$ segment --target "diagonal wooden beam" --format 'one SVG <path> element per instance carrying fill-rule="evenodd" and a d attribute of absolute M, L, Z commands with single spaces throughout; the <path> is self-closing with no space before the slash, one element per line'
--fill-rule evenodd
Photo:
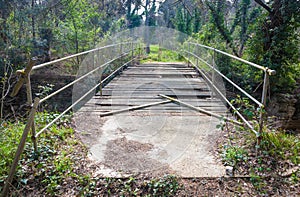
<path fill-rule="evenodd" d="M 168 100 L 166 101 L 162 101 L 150 103 L 142 105 L 132 107 L 124 109 L 118 110 L 102 113 L 100 114 L 100 118 L 101 117 L 117 114 L 130 111 L 141 109 L 149 107 L 158 105 L 162 104 L 166 104 L 171 102 L 173 102 Z"/>
<path fill-rule="evenodd" d="M 22 70 L 18 70 L 17 69 L 16 74 L 20 76 L 19 80 L 18 81 L 14 87 L 12 93 L 9 95 L 12 97 L 16 96 L 19 92 L 24 83 L 26 83 L 27 80 L 34 65 L 35 65 L 36 59 L 31 59 L 25 69 Z"/>
<path fill-rule="evenodd" d="M 194 110 L 205 114 L 210 116 L 226 120 L 227 121 L 231 122 L 240 126 L 244 125 L 242 123 L 232 119 L 224 117 L 220 115 L 206 110 L 199 107 L 196 107 L 192 105 L 187 103 L 171 97 L 161 94 L 157 95 L 163 98 L 167 99 L 175 103 L 189 108 Z"/>

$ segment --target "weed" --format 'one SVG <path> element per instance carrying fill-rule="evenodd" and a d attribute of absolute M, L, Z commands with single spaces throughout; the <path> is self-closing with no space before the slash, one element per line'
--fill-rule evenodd
<path fill-rule="evenodd" d="M 285 160 L 289 160 L 294 164 L 298 165 L 300 162 L 300 142 L 299 137 L 293 134 L 289 134 L 284 131 L 273 131 L 269 132 L 263 132 L 262 135 L 262 139 L 261 148 L 266 151 L 272 156 L 281 159 Z"/>
<path fill-rule="evenodd" d="M 8 173 L 10 166 L 12 162 L 19 142 L 24 128 L 25 124 L 20 121 L 13 123 L 9 122 L 5 122 L 1 125 L 0 144 L 0 158 L 1 156 L 0 165 L 0 190 L 1 190 Z M 17 170 L 22 171 L 22 167 L 21 169 L 19 166 Z M 19 174 L 23 174 L 20 171 Z"/>
<path fill-rule="evenodd" d="M 161 179 L 154 179 L 149 181 L 147 185 L 149 189 L 149 192 L 154 196 L 171 196 L 175 195 L 178 189 L 179 189 L 179 185 L 178 181 L 176 177 L 172 175 L 168 175 L 166 176 L 165 176 Z"/>
<path fill-rule="evenodd" d="M 237 111 L 241 112 L 243 116 L 249 120 L 255 120 L 257 121 L 259 117 L 261 112 L 266 112 L 261 108 L 257 108 L 253 105 L 252 104 L 248 98 L 242 97 L 239 95 L 237 95 L 237 96 L 235 99 L 231 100 L 231 103 L 235 106 Z M 234 113 L 236 113 L 235 111 Z"/>
<path fill-rule="evenodd" d="M 39 92 L 39 93 L 34 94 L 39 97 L 44 97 L 48 95 L 53 89 L 54 85 L 52 84 L 46 84 L 45 86 L 40 85 L 38 86 Z"/>
<path fill-rule="evenodd" d="M 254 187 L 259 193 L 261 195 L 265 194 L 267 192 L 264 189 L 266 185 L 266 183 L 264 179 L 265 178 L 263 178 L 255 173 L 251 172 L 250 175 L 250 181 L 251 183 Z"/>
<path fill-rule="evenodd" d="M 247 161 L 247 151 L 244 149 L 240 147 L 234 146 L 224 146 L 224 149 L 222 155 L 223 161 L 225 165 L 235 166 L 240 162 Z"/>

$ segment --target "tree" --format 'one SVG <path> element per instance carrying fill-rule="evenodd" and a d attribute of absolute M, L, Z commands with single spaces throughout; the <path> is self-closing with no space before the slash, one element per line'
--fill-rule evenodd
<path fill-rule="evenodd" d="M 145 2 L 141 4 L 141 7 L 143 7 L 144 11 L 142 15 L 145 16 L 145 26 L 155 26 L 156 24 L 156 17 L 155 15 L 157 11 L 156 6 L 156 0 L 146 0 Z M 149 30 L 148 29 L 145 33 L 146 45 L 146 53 L 149 54 L 150 52 Z"/>
<path fill-rule="evenodd" d="M 124 3 L 126 6 L 126 12 L 127 26 L 128 28 L 132 28 L 137 27 L 141 25 L 142 18 L 138 13 L 138 9 L 139 11 L 142 2 L 140 1 L 142 0 L 128 0 Z"/>
<path fill-rule="evenodd" d="M 225 0 L 215 0 L 213 1 L 206 1 L 206 5 L 210 11 L 213 24 L 214 24 L 222 37 L 226 42 L 227 46 L 231 49 L 234 54 L 239 57 L 242 57 L 244 48 L 247 41 L 249 37 L 248 27 L 257 17 L 257 10 L 253 7 L 251 7 L 251 0 L 238 0 L 231 3 Z M 239 27 L 239 31 L 238 36 L 235 36 L 234 33 L 237 27 Z M 234 18 L 232 24 L 229 20 L 229 17 L 233 16 L 234 14 Z"/>
<path fill-rule="evenodd" d="M 263 65 L 276 70 L 277 72 L 276 76 L 272 77 L 273 87 L 276 87 L 275 91 L 281 91 L 285 92 L 291 90 L 295 84 L 295 80 L 298 76 L 299 72 L 299 63 L 300 55 L 299 46 L 300 4 L 300 0 L 289 1 L 291 0 L 272 0 L 267 4 L 260 0 L 256 0 L 254 1 L 266 11 L 261 17 L 256 26 L 256 35 L 251 42 L 251 53 L 254 60 Z"/>
<path fill-rule="evenodd" d="M 188 34 L 196 33 L 200 30 L 201 26 L 205 23 L 206 17 L 203 15 L 205 12 L 203 5 L 203 3 L 201 0 L 197 1 L 189 0 L 165 0 L 161 5 L 159 9 L 159 12 L 163 14 L 163 17 L 165 26 L 166 26 L 170 28 L 174 28 L 179 31 Z"/>

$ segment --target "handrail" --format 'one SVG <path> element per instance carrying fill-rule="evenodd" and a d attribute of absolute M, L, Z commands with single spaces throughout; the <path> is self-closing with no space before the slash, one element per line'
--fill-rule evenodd
<path fill-rule="evenodd" d="M 199 72 L 205 79 L 209 84 L 221 97 L 235 112 L 247 126 L 252 131 L 256 134 L 257 138 L 257 144 L 259 145 L 261 141 L 261 134 L 263 127 L 263 110 L 260 110 L 259 125 L 259 130 L 255 131 L 253 127 L 239 111 L 235 108 L 221 91 L 215 86 L 214 81 L 214 74 L 217 73 L 223 78 L 245 95 L 260 107 L 260 109 L 264 109 L 266 104 L 268 85 L 269 87 L 269 76 L 275 75 L 276 71 L 251 62 L 235 56 L 220 50 L 204 45 L 197 43 L 187 42 L 188 46 L 188 50 L 184 49 L 182 50 L 188 57 L 184 56 Z M 217 69 L 215 68 L 214 63 L 215 53 L 219 53 L 244 63 L 261 70 L 264 72 L 264 80 L 262 93 L 261 102 L 260 102 L 242 88 L 235 83 L 223 74 Z M 190 45 L 193 45 L 197 47 L 201 47 L 207 49 L 212 50 L 214 54 L 213 57 L 213 66 L 196 54 L 192 52 Z M 199 60 L 211 68 L 213 72 L 212 75 L 212 81 L 203 70 L 198 67 L 198 61 Z M 197 61 L 197 65 L 194 64 L 190 59 L 191 54 Z"/>
<path fill-rule="evenodd" d="M 53 120 L 49 123 L 36 134 L 35 137 L 37 137 L 51 126 L 65 114 L 69 111 L 76 105 L 81 101 L 87 96 L 91 93 L 97 88 L 98 88 L 98 86 L 103 84 L 107 79 L 108 78 L 111 76 L 108 76 L 99 83 L 98 83 L 92 88 L 82 96 L 70 106 L 63 112 Z M 123 67 L 134 60 L 135 59 L 137 59 L 135 58 L 133 59 L 132 59 L 121 66 L 122 67 Z"/>
<path fill-rule="evenodd" d="M 27 86 L 28 104 L 32 104 L 32 99 L 31 94 L 32 94 L 30 86 L 30 71 L 36 69 L 37 69 L 68 59 L 72 58 L 102 49 L 110 47 L 115 46 L 121 45 L 120 55 L 117 57 L 101 65 L 77 79 L 58 90 L 47 96 L 41 100 L 37 97 L 36 97 L 30 113 L 29 119 L 23 132 L 22 138 L 20 141 L 17 152 L 10 170 L 9 175 L 4 186 L 4 189 L 2 193 L 3 196 L 6 196 L 14 174 L 21 154 L 24 147 L 25 142 L 30 129 L 32 130 L 31 136 L 34 146 L 34 151 L 37 152 L 36 139 L 39 135 L 45 131 L 50 127 L 65 114 L 92 92 L 100 85 L 102 85 L 107 78 L 98 83 L 70 106 L 63 112 L 44 127 L 37 133 L 35 133 L 34 119 L 34 115 L 37 109 L 38 105 L 55 95 L 81 80 L 94 72 L 99 69 L 102 68 L 116 60 L 121 58 L 126 55 L 128 55 L 130 51 L 132 51 L 132 55 L 130 60 L 121 66 L 121 68 L 134 60 L 133 53 L 136 48 L 133 47 L 133 42 L 131 42 L 131 50 L 124 52 L 122 47 L 122 43 L 112 45 L 108 45 L 108 46 L 90 50 L 63 58 L 42 64 L 38 65 L 39 66 L 32 67 L 34 62 L 30 61 L 29 65 L 25 69 L 26 72 L 22 72 L 24 76 L 23 80 L 19 81 L 17 87 L 15 87 L 15 96 L 19 90 L 22 83 L 26 82 Z M 116 69 L 120 71 L 120 68 Z M 111 75 L 107 76 L 111 78 Z"/>
<path fill-rule="evenodd" d="M 67 57 L 68 58 L 73 58 L 79 55 L 81 55 L 89 53 L 96 51 L 100 49 L 104 49 L 106 48 L 120 45 L 121 47 L 120 52 L 121 54 L 113 59 L 99 66 L 92 70 L 75 80 L 61 88 L 42 99 L 40 100 L 40 104 L 71 86 L 85 78 L 100 69 L 101 69 L 115 61 L 127 55 L 132 51 L 132 52 L 138 48 L 133 46 L 133 45 L 139 43 L 137 42 L 124 42 L 126 43 L 121 43 L 110 45 L 103 47 L 91 50 L 77 54 Z M 37 137 L 51 126 L 58 120 L 66 113 L 69 111 L 76 105 L 92 92 L 100 85 L 101 85 L 110 77 L 122 68 L 137 58 L 132 57 L 131 60 L 125 63 L 107 77 L 104 79 L 99 83 L 98 83 L 76 101 L 58 116 L 53 120 L 49 123 L 37 133 L 36 133 L 35 137 Z M 130 43 L 131 45 L 131 49 L 127 50 L 128 51 L 123 52 L 123 45 Z M 46 64 L 41 65 L 46 67 Z"/>
<path fill-rule="evenodd" d="M 32 70 L 36 70 L 44 67 L 50 65 L 61 62 L 65 60 L 69 59 L 83 55 L 93 52 L 98 51 L 102 49 L 109 48 L 115 46 L 131 43 L 133 42 L 124 42 L 122 43 L 120 43 L 109 45 L 102 47 L 97 48 L 82 52 L 65 57 L 59 59 L 44 63 L 34 66 L 33 66 Z M 134 43 L 138 43 L 136 42 L 134 42 Z"/>
<path fill-rule="evenodd" d="M 271 77 L 271 75 L 275 75 L 276 73 L 276 71 L 268 68 L 269 67 L 264 67 L 260 65 L 254 63 L 243 59 L 233 55 L 220 50 L 216 49 L 215 48 L 204 45 L 198 43 L 188 42 L 188 44 L 192 44 L 197 46 L 201 46 L 201 47 L 209 49 L 214 51 L 225 55 L 242 62 L 247 64 L 264 71 L 268 73 Z"/>
<path fill-rule="evenodd" d="M 116 70 L 119 71 L 123 67 L 129 63 L 136 59 L 133 55 L 135 50 L 140 47 L 139 42 L 120 42 L 122 43 L 113 44 L 102 47 L 100 47 L 79 53 L 72 55 L 59 59 L 41 64 L 36 66 L 32 66 L 32 60 L 26 68 L 28 71 L 27 73 L 26 71 L 25 82 L 30 85 L 30 75 L 32 70 L 36 70 L 55 63 L 61 62 L 68 59 L 95 52 L 96 51 L 100 51 L 101 49 L 105 49 L 113 47 L 120 46 L 119 51 L 120 55 L 110 60 L 99 66 L 73 81 L 67 84 L 61 88 L 53 92 L 40 100 L 39 101 L 39 105 L 49 99 L 73 85 L 100 69 L 104 68 L 108 65 L 117 60 L 129 54 L 132 52 L 131 60 L 122 65 L 122 66 Z M 36 134 L 32 131 L 32 138 L 34 142 L 32 143 L 36 144 L 36 139 L 42 132 L 48 128 L 60 118 L 73 107 L 89 94 L 94 90 L 101 84 L 107 80 L 107 78 L 103 80 L 93 88 L 90 90 L 78 100 L 76 101 L 56 118 L 40 131 Z M 31 88 L 27 88 L 27 95 L 32 95 Z M 31 96 L 28 99 L 28 104 L 32 105 Z M 107 77 L 109 77 L 110 77 L 117 72 L 115 71 Z M 35 131 L 34 123 L 32 126 L 32 130 Z M 126 48 L 128 45 L 130 49 Z"/>
<path fill-rule="evenodd" d="M 227 77 L 218 70 L 212 66 L 207 62 L 195 54 L 191 52 L 185 51 L 186 52 L 192 55 L 197 58 L 211 68 L 215 71 L 227 81 L 230 83 L 236 88 L 248 97 L 260 107 L 263 107 L 263 104 L 256 99 L 248 93 L 243 89 L 240 87 Z"/>
<path fill-rule="evenodd" d="M 91 74 L 102 68 L 107 65 L 120 58 L 123 57 L 123 56 L 128 54 L 129 53 L 124 53 L 122 54 L 116 58 L 113 59 L 98 67 L 97 67 L 89 72 L 85 74 L 77 79 L 68 84 L 54 92 L 48 95 L 42 99 L 40 100 L 40 104 L 59 93 L 71 86 L 85 78 Z"/>
<path fill-rule="evenodd" d="M 202 70 L 198 68 L 195 64 L 191 62 L 193 66 L 205 79 L 213 88 L 225 101 L 236 113 L 242 120 L 247 126 L 254 134 L 258 135 L 258 132 L 254 130 L 253 126 L 246 120 L 243 116 L 232 104 L 222 93 L 213 83 L 203 72 Z"/>

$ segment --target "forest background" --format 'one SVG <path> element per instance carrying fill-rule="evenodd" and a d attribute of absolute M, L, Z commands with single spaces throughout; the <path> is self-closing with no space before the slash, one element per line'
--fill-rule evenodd
<path fill-rule="evenodd" d="M 299 33 L 300 15 L 300 0 L 230 0 L 119 0 L 115 1 L 109 0 L 0 0 L 0 70 L 2 95 L 1 100 L 3 101 L 11 88 L 11 76 L 17 69 L 24 68 L 31 57 L 38 57 L 38 64 L 93 48 L 99 41 L 108 36 L 126 29 L 142 26 L 162 26 L 175 29 L 189 35 L 200 43 L 214 47 L 261 65 L 276 70 L 277 74 L 271 78 L 272 93 L 288 93 L 295 94 L 300 67 Z M 220 71 L 251 92 L 260 88 L 263 80 L 262 74 L 251 69 L 231 62 L 229 58 L 223 57 L 217 60 Z"/>

